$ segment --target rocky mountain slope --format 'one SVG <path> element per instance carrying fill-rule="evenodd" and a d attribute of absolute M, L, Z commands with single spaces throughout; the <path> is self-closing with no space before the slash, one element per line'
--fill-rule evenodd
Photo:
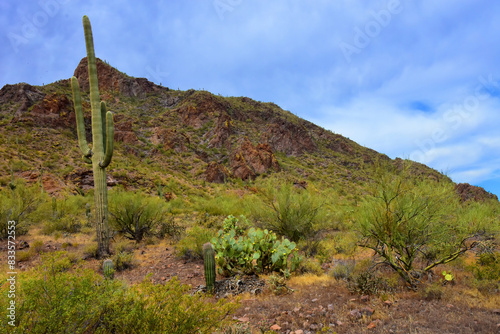
<path fill-rule="evenodd" d="M 304 186 L 311 182 L 321 186 L 339 188 L 353 196 L 362 195 L 374 163 L 395 166 L 401 165 L 401 159 L 392 160 L 386 156 L 300 118 L 272 103 L 258 102 L 246 97 L 223 97 L 204 91 L 179 91 L 156 85 L 144 78 L 133 78 L 98 60 L 98 78 L 101 97 L 115 114 L 115 134 L 116 148 L 108 179 L 108 186 L 120 185 L 126 188 L 145 188 L 151 191 L 164 186 L 168 197 L 207 191 L 217 182 L 241 188 L 248 187 L 254 178 L 272 173 L 282 173 L 287 179 Z M 42 182 L 46 191 L 56 193 L 63 191 L 84 192 L 92 186 L 92 174 L 79 155 L 76 133 L 76 125 L 69 80 L 65 79 L 43 86 L 34 86 L 24 83 L 4 86 L 0 91 L 0 152 L 3 158 L 0 164 L 1 174 L 0 185 L 4 186 L 9 182 L 12 173 L 31 182 Z M 91 134 L 87 62 L 85 57 L 74 71 L 81 87 L 87 134 Z M 464 199 L 475 198 L 496 197 L 480 188 L 468 185 L 458 185 L 457 189 Z M 451 182 L 446 176 L 422 164 L 412 163 L 412 172 L 430 177 L 438 181 Z"/>

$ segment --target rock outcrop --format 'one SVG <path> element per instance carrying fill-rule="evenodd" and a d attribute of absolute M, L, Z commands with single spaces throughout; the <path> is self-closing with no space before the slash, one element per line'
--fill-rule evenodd
<path fill-rule="evenodd" d="M 56 194 L 60 192 L 65 188 L 65 184 L 58 178 L 51 173 L 45 172 L 41 175 L 40 171 L 25 171 L 20 173 L 15 176 L 21 178 L 25 180 L 30 184 L 40 184 L 40 176 L 42 176 L 42 183 L 44 192 L 51 194 Z"/>
<path fill-rule="evenodd" d="M 76 121 L 72 103 L 65 94 L 52 93 L 47 95 L 40 101 L 38 103 L 34 104 L 30 111 L 21 113 L 17 120 L 21 122 L 25 122 L 29 121 L 38 126 L 42 126 L 52 128 L 74 128 Z"/>
<path fill-rule="evenodd" d="M 230 173 L 228 169 L 221 164 L 220 164 L 216 162 L 210 162 L 207 167 L 207 169 L 205 173 L 205 177 L 206 181 L 216 183 L 225 183 L 228 178 L 230 177 Z"/>
<path fill-rule="evenodd" d="M 159 127 L 156 127 L 151 130 L 153 134 L 150 138 L 151 143 L 155 145 L 162 145 L 163 149 L 167 150 L 171 149 L 178 153 L 187 151 L 187 147 L 190 142 L 188 137 L 184 134 L 179 132 L 175 129 L 171 129 Z"/>
<path fill-rule="evenodd" d="M 205 136 L 206 138 L 210 138 L 208 143 L 208 147 L 213 147 L 220 148 L 224 146 L 228 149 L 230 149 L 231 144 L 228 139 L 229 139 L 230 135 L 234 134 L 234 129 L 233 122 L 231 118 L 228 114 L 224 113 L 218 117 L 216 125 L 214 129 L 208 132 Z"/>
<path fill-rule="evenodd" d="M 317 150 L 317 146 L 308 130 L 303 126 L 282 120 L 281 121 L 269 124 L 265 129 L 262 134 L 261 142 L 269 144 L 273 151 L 278 151 L 286 153 L 288 155 L 292 155 L 296 156 L 306 152 L 313 152 Z"/>
<path fill-rule="evenodd" d="M 241 142 L 238 148 L 232 153 L 230 161 L 230 166 L 233 176 L 243 180 L 254 179 L 257 175 L 265 173 L 270 170 L 279 171 L 280 167 L 278 162 L 271 148 L 268 144 L 259 144 L 255 146 L 245 137 Z"/>
<path fill-rule="evenodd" d="M 27 112 L 30 107 L 44 98 L 45 94 L 35 87 L 25 83 L 22 83 L 14 85 L 5 85 L 0 91 L 0 105 L 7 106 L 5 107 L 11 106 L 15 108 L 8 111 L 12 114 L 17 118 L 21 116 L 21 113 Z"/>
<path fill-rule="evenodd" d="M 124 115 L 114 115 L 114 122 L 115 128 L 114 137 L 115 141 L 119 141 L 128 144 L 134 144 L 138 143 L 138 138 L 136 134 L 133 130 L 133 120 Z"/>
<path fill-rule="evenodd" d="M 196 129 L 200 128 L 208 122 L 212 120 L 217 116 L 227 111 L 229 107 L 228 103 L 208 92 L 203 91 L 199 91 L 189 95 L 181 104 L 179 108 L 175 110 L 179 115 L 183 123 Z"/>
<path fill-rule="evenodd" d="M 109 92 L 116 92 L 128 97 L 136 97 L 141 98 L 146 97 L 147 94 L 163 90 L 168 90 L 168 88 L 159 86 L 149 81 L 145 78 L 136 78 L 130 77 L 97 58 L 96 61 L 99 89 L 100 93 Z M 85 56 L 75 70 L 74 75 L 78 80 L 81 90 L 85 92 L 89 92 L 88 69 L 87 60 Z"/>
<path fill-rule="evenodd" d="M 481 201 L 487 199 L 493 199 L 498 201 L 498 197 L 495 195 L 487 191 L 481 187 L 471 185 L 467 183 L 460 183 L 455 185 L 455 191 L 459 196 L 461 201 L 464 202 L 470 200 L 477 201 Z"/>

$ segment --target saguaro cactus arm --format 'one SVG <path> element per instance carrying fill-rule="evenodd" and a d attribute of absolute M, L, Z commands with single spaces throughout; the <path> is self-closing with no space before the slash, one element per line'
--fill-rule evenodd
<path fill-rule="evenodd" d="M 107 145 L 106 141 L 107 135 L 106 131 L 107 131 L 106 115 L 107 113 L 106 103 L 103 101 L 101 101 L 100 104 L 101 115 L 102 125 L 102 135 L 104 154 L 106 151 Z"/>
<path fill-rule="evenodd" d="M 105 150 L 105 156 L 103 161 L 99 162 L 99 166 L 103 168 L 107 167 L 111 161 L 111 159 L 113 154 L 114 132 L 113 114 L 110 112 L 106 112 L 106 131 L 103 131 L 103 135 L 106 139 Z M 101 104 L 101 112 L 102 110 L 106 111 L 106 107 L 103 101 Z"/>
<path fill-rule="evenodd" d="M 74 104 L 76 116 L 77 130 L 78 140 L 80 149 L 85 159 L 83 160 L 88 159 L 92 156 L 92 152 L 88 145 L 86 138 L 84 120 L 82 108 L 81 97 L 79 85 L 76 77 L 73 76 L 71 79 L 71 83 L 73 95 Z"/>

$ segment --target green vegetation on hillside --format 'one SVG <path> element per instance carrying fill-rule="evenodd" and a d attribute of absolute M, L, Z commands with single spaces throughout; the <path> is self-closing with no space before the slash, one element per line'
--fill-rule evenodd
<path fill-rule="evenodd" d="M 95 241 L 96 213 L 94 179 L 82 157 L 76 132 L 91 134 L 91 99 L 87 91 L 85 60 L 75 72 L 82 87 L 80 99 L 83 119 L 77 132 L 69 80 L 62 80 L 45 86 L 35 87 L 25 84 L 6 86 L 0 92 L 0 237 L 8 237 L 7 221 L 17 221 L 16 235 L 32 238 L 31 248 L 17 251 L 17 260 L 34 266 L 23 270 L 19 277 L 18 332 L 211 332 L 223 325 L 235 304 L 210 303 L 200 295 L 192 295 L 174 279 L 156 285 L 147 280 L 140 284 L 127 285 L 115 277 L 133 268 L 153 267 L 138 260 L 143 254 L 136 249 L 161 244 L 163 252 L 173 248 L 180 262 L 202 261 L 211 241 L 219 273 L 228 276 L 247 274 L 271 275 L 268 281 L 274 291 L 288 292 L 287 279 L 325 274 L 354 293 L 385 295 L 411 287 L 419 290 L 424 299 L 442 298 L 444 287 L 458 282 L 482 296 L 499 291 L 500 202 L 480 188 L 460 190 L 447 176 L 416 162 L 388 157 L 301 119 L 271 103 L 258 102 L 244 97 L 222 97 L 203 91 L 180 91 L 157 86 L 144 80 L 129 77 L 96 59 L 102 99 L 115 116 L 113 163 L 101 183 L 109 192 L 111 240 L 110 255 L 116 275 L 103 280 L 100 274 L 80 268 L 96 264 L 99 253 Z M 46 240 L 57 242 L 64 251 L 51 257 L 55 246 L 43 247 Z M 453 272 L 453 280 L 443 279 L 442 271 Z M 1 283 L 2 292 L 8 289 L 7 283 Z M 218 284 L 209 283 L 211 293 Z"/>

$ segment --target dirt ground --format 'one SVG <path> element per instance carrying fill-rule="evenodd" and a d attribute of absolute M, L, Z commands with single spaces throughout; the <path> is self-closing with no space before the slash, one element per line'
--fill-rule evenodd
<path fill-rule="evenodd" d="M 426 300 L 417 292 L 402 288 L 398 291 L 381 296 L 362 296 L 350 293 L 344 281 L 338 281 L 327 275 L 318 276 L 308 274 L 292 277 L 286 285 L 294 291 L 280 295 L 275 295 L 270 287 L 267 276 L 258 278 L 266 283 L 264 288 L 255 290 L 258 294 L 247 292 L 240 295 L 241 306 L 233 317 L 240 327 L 250 327 L 253 333 L 263 333 L 272 329 L 277 333 L 429 333 L 500 333 L 500 308 L 498 296 L 484 296 L 466 289 L 461 284 L 445 286 L 443 298 Z M 182 259 L 176 256 L 174 246 L 165 241 L 152 245 L 141 245 L 134 250 L 135 267 L 115 274 L 115 278 L 133 284 L 141 281 L 147 277 L 160 285 L 175 276 L 183 283 L 191 285 L 194 291 L 204 283 L 203 261 Z M 22 236 L 18 242 L 27 241 L 30 245 L 34 240 L 42 238 L 43 243 L 42 252 L 49 252 L 63 249 L 69 252 L 81 252 L 83 245 L 78 245 L 78 240 L 72 239 L 68 248 L 68 240 L 60 239 L 56 241 L 50 237 L 38 237 Z M 24 261 L 19 263 L 20 270 L 26 270 L 40 262 L 40 255 L 35 255 Z M 101 272 L 101 262 L 95 259 L 84 260 L 85 266 Z M 245 277 L 240 277 L 240 281 L 245 281 Z"/>

